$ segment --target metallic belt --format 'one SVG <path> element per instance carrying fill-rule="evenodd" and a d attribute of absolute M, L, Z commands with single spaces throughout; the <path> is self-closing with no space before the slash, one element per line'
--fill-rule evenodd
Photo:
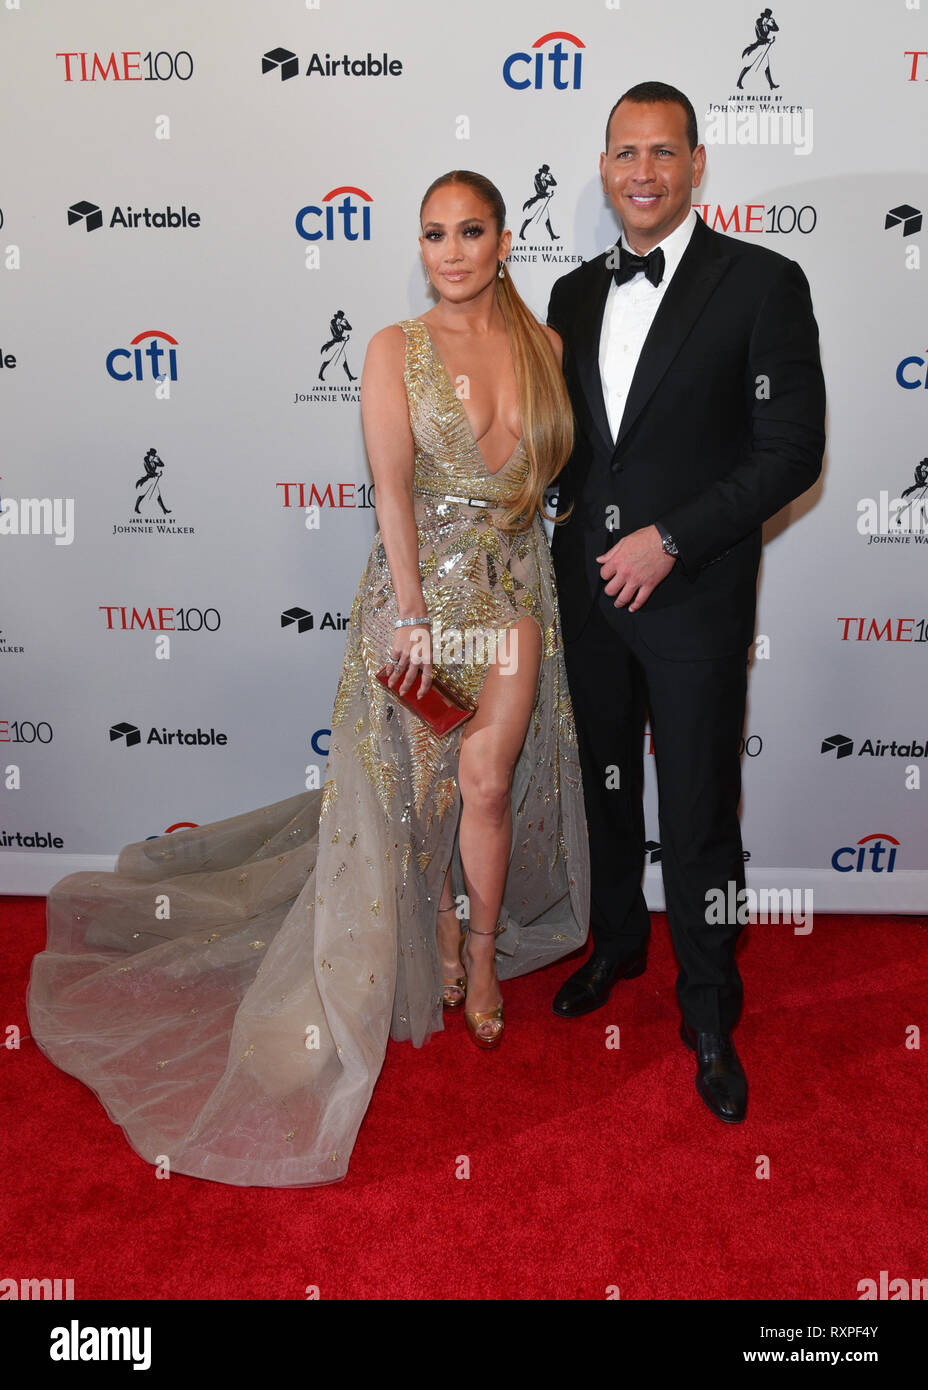
<path fill-rule="evenodd" d="M 502 504 L 481 499 L 452 495 L 448 494 L 442 495 L 423 492 L 418 492 L 417 495 L 429 497 L 435 500 L 453 502 L 465 505 L 492 508 L 499 508 Z"/>

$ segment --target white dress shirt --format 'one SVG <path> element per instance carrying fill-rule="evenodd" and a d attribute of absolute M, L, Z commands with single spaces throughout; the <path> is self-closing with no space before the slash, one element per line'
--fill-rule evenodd
<path fill-rule="evenodd" d="M 629 391 L 642 349 L 662 299 L 690 240 L 698 214 L 692 209 L 683 222 L 658 244 L 664 252 L 665 265 L 663 277 L 659 285 L 653 286 L 641 271 L 620 287 L 612 282 L 607 295 L 600 339 L 599 362 L 605 405 L 613 440 L 617 438 Z M 619 240 L 631 251 L 623 235 Z"/>

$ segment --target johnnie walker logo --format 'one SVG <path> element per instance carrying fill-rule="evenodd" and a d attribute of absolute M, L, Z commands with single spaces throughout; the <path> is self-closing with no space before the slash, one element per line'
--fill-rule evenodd
<path fill-rule="evenodd" d="M 134 480 L 135 501 L 125 524 L 113 524 L 113 534 L 128 535 L 195 535 L 195 527 L 180 523 L 174 511 L 168 506 L 163 493 L 163 480 L 166 464 L 155 447 L 147 449 L 143 457 L 143 474 Z M 138 464 L 130 464 L 131 471 L 136 473 Z"/>
<path fill-rule="evenodd" d="M 897 495 L 886 489 L 880 490 L 875 497 L 861 498 L 857 504 L 857 532 L 867 538 L 867 545 L 928 545 L 928 456 L 915 464 L 913 482 Z"/>
<path fill-rule="evenodd" d="M 793 154 L 806 155 L 812 151 L 812 109 L 795 102 L 788 89 L 789 61 L 795 42 L 795 29 L 782 32 L 773 9 L 767 6 L 753 20 L 753 36 L 741 50 L 736 69 L 732 61 L 732 85 L 726 98 L 709 102 L 705 117 L 704 143 L 739 145 L 781 145 L 792 148 Z"/>
<path fill-rule="evenodd" d="M 555 229 L 552 219 L 558 215 L 553 209 L 559 184 L 548 163 L 543 163 L 531 177 L 533 191 L 521 204 L 520 228 L 512 243 L 509 260 L 515 263 L 580 263 L 582 256 L 565 252 L 560 234 Z"/>
<path fill-rule="evenodd" d="M 352 369 L 356 365 L 355 352 L 351 345 L 352 325 L 343 310 L 339 308 L 330 319 L 325 340 L 318 349 L 319 364 L 314 385 L 304 392 L 294 392 L 294 403 L 360 403 L 360 391 L 356 384 L 360 373 Z"/>

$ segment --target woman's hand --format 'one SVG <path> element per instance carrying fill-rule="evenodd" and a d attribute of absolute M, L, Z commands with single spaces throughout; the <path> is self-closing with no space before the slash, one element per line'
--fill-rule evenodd
<path fill-rule="evenodd" d="M 431 631 L 428 625 L 416 625 L 395 629 L 391 655 L 394 669 L 387 683 L 390 688 L 397 689 L 399 694 L 405 695 L 415 684 L 421 672 L 421 683 L 418 693 L 420 699 L 432 685 Z"/>

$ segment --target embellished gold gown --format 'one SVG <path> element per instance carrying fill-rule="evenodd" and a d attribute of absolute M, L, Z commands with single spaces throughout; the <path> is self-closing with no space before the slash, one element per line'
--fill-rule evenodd
<path fill-rule="evenodd" d="M 226 819 L 125 846 L 114 873 L 79 872 L 61 879 L 48 894 L 48 945 L 33 961 L 27 1004 L 32 1034 L 47 1058 L 91 1087 L 140 1156 L 171 1171 L 237 1185 L 301 1186 L 341 1179 L 383 1061 L 388 1035 L 420 1045 L 443 1024 L 435 925 L 441 885 L 449 862 L 456 894 L 465 892 L 456 840 L 461 798 L 455 778 L 462 730 L 438 739 L 373 678 L 391 649 L 397 606 L 379 532 L 353 602 L 323 787 Z M 523 534 L 508 535 L 494 526 L 494 510 L 446 496 L 502 503 L 520 483 L 528 467 L 521 441 L 503 468 L 491 475 L 424 323 L 403 320 L 406 343 L 405 381 L 415 446 L 414 499 L 423 590 L 429 614 L 444 630 L 505 629 L 528 615 L 541 625 L 543 651 L 534 706 L 512 786 L 513 840 L 496 951 L 500 979 L 523 974 L 582 946 L 588 930 L 589 868 L 582 788 L 548 542 L 539 517 Z M 463 694 L 478 697 L 491 651 L 465 647 L 456 663 L 453 640 L 442 667 Z"/>

